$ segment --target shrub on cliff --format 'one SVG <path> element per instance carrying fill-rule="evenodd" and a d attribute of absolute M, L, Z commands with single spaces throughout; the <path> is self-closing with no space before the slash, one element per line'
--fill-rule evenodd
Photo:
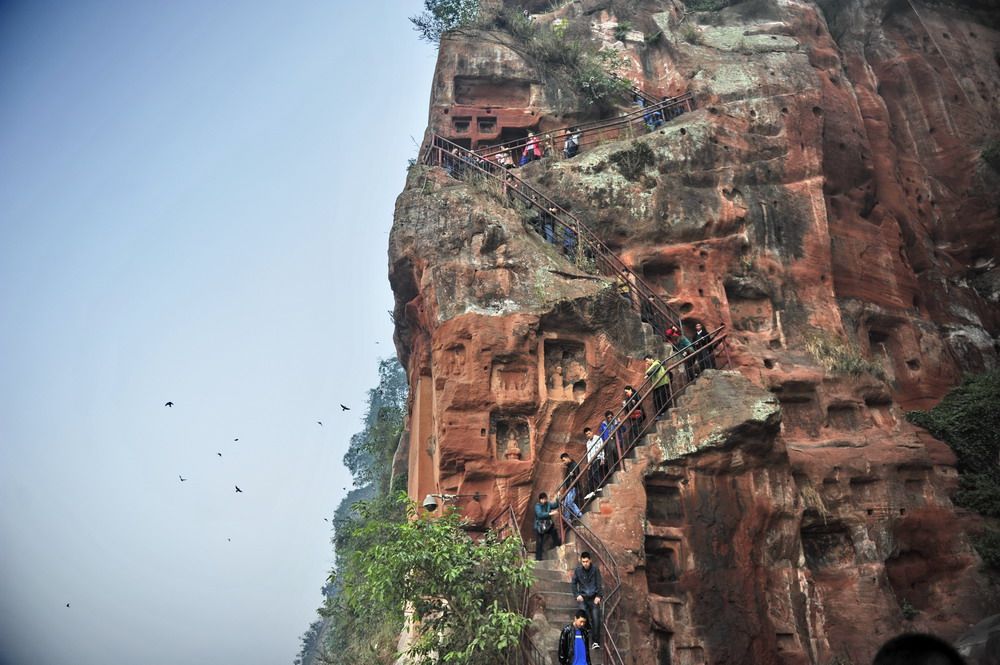
<path fill-rule="evenodd" d="M 438 43 L 443 33 L 460 28 L 474 25 L 479 15 L 479 0 L 424 0 L 424 12 L 409 19 L 423 40 L 433 43 Z"/>
<path fill-rule="evenodd" d="M 443 662 L 459 665 L 498 665 L 505 663 L 509 650 L 516 647 L 529 620 L 521 615 L 519 599 L 533 578 L 530 564 L 522 558 L 520 539 L 497 540 L 491 532 L 477 542 L 470 538 L 457 511 L 449 510 L 439 517 L 432 517 L 402 494 L 394 499 L 407 516 L 401 521 L 366 520 L 352 531 L 352 538 L 371 544 L 354 552 L 343 571 L 336 575 L 343 588 L 342 603 L 360 623 L 403 623 L 413 630 L 406 661 L 418 665 L 430 665 Z M 359 510 L 364 516 L 369 507 L 360 504 Z"/>
<path fill-rule="evenodd" d="M 998 460 L 1000 449 L 1000 370 L 967 377 L 962 384 L 950 391 L 938 405 L 927 411 L 913 411 L 906 414 L 909 421 L 928 430 L 932 435 L 946 442 L 956 452 L 958 469 L 961 474 L 960 488 L 955 497 L 957 504 L 989 517 L 1000 517 L 1000 467 Z"/>
<path fill-rule="evenodd" d="M 865 357 L 856 345 L 835 339 L 827 334 L 818 332 L 807 336 L 805 346 L 807 350 L 827 372 L 843 373 L 858 376 L 864 373 L 868 373 L 882 380 L 886 380 L 886 373 L 882 365 Z"/>
<path fill-rule="evenodd" d="M 992 518 L 1000 518 L 1000 407 L 1000 370 L 965 378 L 962 384 L 950 391 L 938 405 L 927 411 L 913 411 L 905 414 L 909 421 L 926 429 L 937 438 L 946 442 L 955 451 L 961 484 L 954 498 L 956 504 Z M 1000 571 L 1000 530 L 989 528 L 972 539 L 985 564 Z"/>
<path fill-rule="evenodd" d="M 984 147 L 981 153 L 981 157 L 985 163 L 991 167 L 995 171 L 1000 173 L 1000 140 L 992 140 Z"/>

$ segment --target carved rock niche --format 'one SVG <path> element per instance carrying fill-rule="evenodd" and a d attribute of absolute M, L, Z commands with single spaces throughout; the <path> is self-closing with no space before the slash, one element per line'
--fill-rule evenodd
<path fill-rule="evenodd" d="M 458 376 L 463 373 L 467 355 L 466 348 L 463 343 L 457 343 L 448 347 L 442 352 L 442 356 L 440 360 L 443 373 L 449 376 Z"/>
<path fill-rule="evenodd" d="M 533 367 L 523 362 L 495 359 L 491 368 L 490 382 L 491 390 L 497 402 L 502 403 L 509 403 L 513 402 L 522 403 L 527 402 L 534 403 L 536 398 L 535 389 L 536 380 L 534 378 Z"/>
<path fill-rule="evenodd" d="M 588 370 L 585 354 L 585 347 L 583 343 L 566 340 L 546 340 L 544 344 L 544 368 L 548 398 L 552 400 L 574 401 L 581 403 L 586 398 Z"/>
<path fill-rule="evenodd" d="M 493 412 L 491 416 L 491 433 L 494 437 L 492 443 L 497 459 L 518 460 L 527 460 L 531 458 L 531 432 L 529 424 L 525 417 Z"/>

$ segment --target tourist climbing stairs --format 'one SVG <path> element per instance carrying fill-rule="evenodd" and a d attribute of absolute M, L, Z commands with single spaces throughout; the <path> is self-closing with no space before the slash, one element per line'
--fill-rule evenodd
<path fill-rule="evenodd" d="M 721 326 L 686 348 L 678 349 L 662 362 L 670 380 L 665 386 L 654 386 L 654 374 L 636 388 L 636 396 L 616 411 L 604 443 L 604 460 L 594 470 L 584 459 L 558 489 L 562 495 L 575 488 L 584 512 L 582 519 L 567 519 L 563 509 L 557 522 L 563 545 L 551 551 L 535 568 L 535 581 L 524 597 L 524 615 L 545 617 L 527 631 L 516 659 L 522 665 L 555 665 L 559 632 L 577 607 L 569 582 L 581 551 L 590 552 L 604 579 L 602 648 L 592 655 L 594 665 L 624 665 L 629 661 L 629 632 L 620 611 L 622 592 L 621 572 L 612 552 L 589 526 L 603 502 L 612 501 L 617 472 L 626 471 L 639 446 L 702 372 L 723 367 L 730 363 L 725 326 Z M 547 196 L 495 160 L 498 150 L 474 152 L 433 133 L 421 154 L 423 164 L 444 167 L 452 177 L 464 180 L 478 178 L 490 183 L 509 200 L 524 203 L 536 214 L 535 222 L 528 226 L 546 242 L 554 245 L 579 269 L 614 278 L 620 294 L 658 335 L 675 326 L 682 331 L 681 316 L 654 289 L 640 279 L 587 226 Z M 600 126 L 601 131 L 616 129 L 618 139 L 639 124 L 649 125 L 650 119 L 667 119 L 693 106 L 689 97 L 654 102 L 648 95 L 636 94 L 643 101 L 640 109 Z M 599 133 L 596 125 L 553 131 L 545 140 L 556 141 L 574 131 L 589 132 L 596 137 L 613 135 Z M 511 509 L 504 530 L 520 537 L 520 529 Z M 502 147 L 506 151 L 527 145 L 532 139 Z"/>

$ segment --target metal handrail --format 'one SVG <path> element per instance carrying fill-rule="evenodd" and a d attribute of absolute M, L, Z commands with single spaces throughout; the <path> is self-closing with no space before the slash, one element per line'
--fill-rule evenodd
<path fill-rule="evenodd" d="M 546 195 L 505 168 L 436 134 L 431 134 L 429 143 L 423 150 L 422 163 L 445 167 L 453 177 L 462 178 L 477 174 L 495 181 L 505 196 L 518 199 L 542 213 L 533 228 L 548 243 L 558 245 L 566 256 L 583 270 L 594 270 L 617 279 L 619 290 L 645 322 L 651 323 L 657 330 L 664 331 L 671 326 L 681 326 L 681 316 L 648 285 L 636 276 L 629 267 L 584 224 Z"/>
<path fill-rule="evenodd" d="M 637 397 L 622 407 L 612 420 L 613 425 L 603 448 L 614 438 L 617 456 L 612 464 L 608 464 L 596 487 L 601 487 L 622 464 L 624 459 L 655 424 L 657 417 L 669 408 L 695 379 L 688 372 L 690 364 L 704 362 L 704 353 L 712 354 L 715 367 L 730 365 L 725 326 L 721 325 L 709 334 L 707 342 L 701 341 L 671 355 L 664 363 L 667 373 L 684 367 L 681 384 L 676 392 L 673 390 L 674 380 L 669 381 L 668 399 L 649 417 L 645 418 L 637 430 L 629 433 L 623 448 L 620 432 L 625 423 L 631 421 L 631 414 L 641 408 L 642 404 L 653 392 L 653 377 L 648 377 L 636 391 Z M 625 665 L 611 628 L 617 624 L 620 599 L 621 579 L 617 564 L 613 555 L 596 534 L 584 524 L 567 519 L 565 507 L 560 506 L 558 513 L 560 536 L 565 544 L 567 530 L 572 532 L 579 541 L 585 544 L 610 575 L 614 585 L 602 600 L 604 607 L 604 629 L 607 651 L 614 665 Z M 565 487 L 577 487 L 578 495 L 581 490 L 578 486 L 585 473 L 589 473 L 591 462 L 580 461 L 559 487 L 557 494 Z"/>
<path fill-rule="evenodd" d="M 620 132 L 614 135 L 611 131 L 630 125 L 643 125 L 649 123 L 655 114 L 659 114 L 661 123 L 694 109 L 694 96 L 689 92 L 677 97 L 648 102 L 647 106 L 640 107 L 616 117 L 563 127 L 509 142 L 477 149 L 472 151 L 482 158 L 494 161 L 500 153 L 520 154 L 529 143 L 536 142 L 547 144 L 550 153 L 557 152 L 556 145 L 562 142 L 576 130 L 582 136 L 580 146 L 591 145 L 619 138 Z M 557 153 L 562 153 L 560 146 Z M 644 104 L 646 100 L 643 92 Z"/>
<path fill-rule="evenodd" d="M 708 341 L 698 343 L 677 351 L 663 361 L 664 370 L 673 377 L 667 385 L 668 389 L 666 402 L 652 412 L 652 416 L 642 418 L 641 427 L 635 431 L 621 432 L 625 425 L 633 420 L 632 414 L 641 410 L 642 405 L 653 392 L 653 376 L 647 377 L 635 390 L 635 397 L 617 411 L 612 418 L 610 431 L 599 453 L 605 453 L 605 461 L 610 454 L 612 461 L 606 464 L 606 471 L 596 480 L 599 487 L 620 467 L 622 461 L 649 430 L 657 417 L 667 410 L 686 390 L 696 377 L 691 370 L 694 364 L 703 362 L 704 354 L 711 354 L 714 367 L 729 366 L 730 360 L 727 343 L 728 339 L 724 324 L 707 334 Z M 579 497 L 581 489 L 578 485 L 594 464 L 585 458 L 579 462 L 558 487 L 556 491 L 564 495 L 575 486 Z M 615 446 L 609 450 L 608 446 L 613 441 Z M 684 372 L 673 372 L 682 368 Z M 561 516 L 565 522 L 565 516 L 561 511 Z"/>

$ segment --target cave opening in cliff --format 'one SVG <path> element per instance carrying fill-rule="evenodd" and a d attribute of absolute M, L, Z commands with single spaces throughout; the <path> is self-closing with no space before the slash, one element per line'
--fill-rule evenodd
<path fill-rule="evenodd" d="M 683 520 L 684 514 L 679 488 L 672 484 L 667 484 L 652 476 L 647 481 L 646 489 L 647 499 L 647 518 L 650 524 L 658 526 L 669 526 L 678 524 Z"/>
<path fill-rule="evenodd" d="M 807 566 L 814 571 L 821 569 L 852 565 L 855 560 L 855 551 L 846 525 L 838 521 L 825 520 L 802 526 L 801 535 L 803 550 Z"/>
<path fill-rule="evenodd" d="M 653 642 L 656 654 L 656 663 L 659 665 L 672 665 L 672 647 L 673 633 L 658 627 L 653 630 Z"/>
<path fill-rule="evenodd" d="M 660 287 L 667 293 L 674 293 L 677 289 L 677 281 L 679 268 L 676 263 L 658 258 L 653 258 L 641 264 L 640 269 L 642 278 L 646 281 Z"/>
<path fill-rule="evenodd" d="M 647 586 L 650 593 L 663 596 L 673 596 L 678 592 L 677 541 L 659 537 L 646 536 L 644 544 L 644 551 L 646 563 L 646 572 Z"/>

